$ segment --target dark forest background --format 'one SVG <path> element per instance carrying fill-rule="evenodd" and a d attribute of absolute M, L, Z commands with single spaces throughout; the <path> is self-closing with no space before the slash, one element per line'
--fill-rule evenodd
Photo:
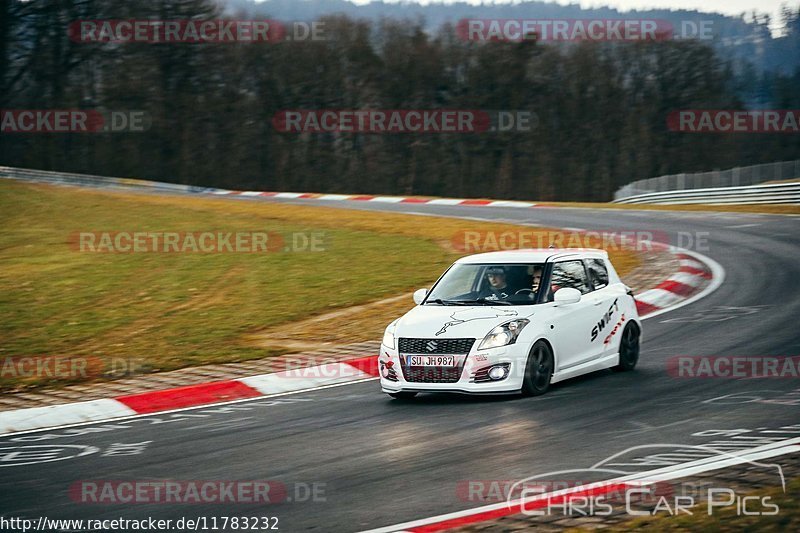
<path fill-rule="evenodd" d="M 800 109 L 800 66 L 783 61 L 774 69 L 721 52 L 719 43 L 686 40 L 646 43 L 466 43 L 455 35 L 454 25 L 462 13 L 433 28 L 424 20 L 323 15 L 325 41 L 240 44 L 81 44 L 68 39 L 67 26 L 76 19 L 211 18 L 246 15 L 235 6 L 204 0 L 0 0 L 0 109 L 126 109 L 147 111 L 154 121 L 147 133 L 103 134 L 0 134 L 0 164 L 242 189 L 570 200 L 608 200 L 619 186 L 641 178 L 800 158 L 800 134 L 687 134 L 667 131 L 666 114 L 677 109 L 741 109 L 753 107 Z M 530 132 L 466 134 L 295 134 L 273 131 L 270 120 L 277 110 L 320 108 L 527 110 L 536 113 L 539 125 Z M 800 14 L 786 10 L 779 49 L 800 50 Z"/>

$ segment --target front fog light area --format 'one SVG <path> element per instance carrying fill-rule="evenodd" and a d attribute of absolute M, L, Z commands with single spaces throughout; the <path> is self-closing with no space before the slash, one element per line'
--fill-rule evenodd
<path fill-rule="evenodd" d="M 396 372 L 393 367 L 394 365 L 392 361 L 388 361 L 386 362 L 380 361 L 380 372 L 382 377 L 388 380 L 393 381 L 398 381 L 398 377 Z"/>
<path fill-rule="evenodd" d="M 510 363 L 501 363 L 491 366 L 482 368 L 476 371 L 471 381 L 475 383 L 500 381 L 508 377 L 510 370 Z"/>
<path fill-rule="evenodd" d="M 488 373 L 488 377 L 493 380 L 498 380 L 502 379 L 506 377 L 508 372 L 507 368 L 502 366 L 495 366 L 490 369 Z"/>

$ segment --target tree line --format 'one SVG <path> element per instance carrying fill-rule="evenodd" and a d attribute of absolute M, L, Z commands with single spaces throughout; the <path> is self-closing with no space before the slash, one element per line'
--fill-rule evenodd
<path fill-rule="evenodd" d="M 628 43 L 465 42 L 458 34 L 455 22 L 427 32 L 423 21 L 390 19 L 372 21 L 331 15 L 320 19 L 324 39 L 267 43 L 207 44 L 85 43 L 69 38 L 68 27 L 77 20 L 127 19 L 202 20 L 221 17 L 221 7 L 208 0 L 31 0 L 0 0 L 0 110 L 63 109 L 145 110 L 151 122 L 146 132 L 106 133 L 0 133 L 0 164 L 240 189 L 598 201 L 610 199 L 617 188 L 632 181 L 664 174 L 700 171 L 800 157 L 799 134 L 739 134 L 681 133 L 668 130 L 667 115 L 678 109 L 743 109 L 743 94 L 757 91 L 770 108 L 800 108 L 800 67 L 792 74 L 755 73 L 729 63 L 703 41 L 667 41 Z M 535 114 L 534 126 L 526 131 L 467 133 L 286 133 L 274 128 L 274 115 L 284 110 L 351 109 L 462 109 L 526 111 Z M 786 27 L 798 32 L 795 18 Z"/>

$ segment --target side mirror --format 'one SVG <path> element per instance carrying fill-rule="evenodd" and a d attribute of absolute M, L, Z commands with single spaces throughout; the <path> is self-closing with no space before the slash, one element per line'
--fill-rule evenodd
<path fill-rule="evenodd" d="M 420 305 L 425 298 L 428 292 L 427 288 L 422 288 L 420 289 L 419 289 L 413 293 L 413 300 L 415 304 Z"/>
<path fill-rule="evenodd" d="M 565 305 L 577 303 L 581 300 L 581 294 L 579 290 L 574 288 L 564 287 L 555 292 L 554 299 L 555 303 L 559 305 Z"/>

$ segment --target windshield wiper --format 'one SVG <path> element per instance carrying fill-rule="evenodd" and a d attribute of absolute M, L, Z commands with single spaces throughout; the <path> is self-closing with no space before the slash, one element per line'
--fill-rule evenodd
<path fill-rule="evenodd" d="M 462 300 L 432 299 L 434 300 L 429 300 L 425 303 L 433 303 L 441 305 L 469 305 Z"/>
<path fill-rule="evenodd" d="M 465 305 L 514 305 L 510 302 L 505 300 L 495 300 L 484 298 L 477 298 L 479 299 L 463 300 L 458 300 Z"/>

